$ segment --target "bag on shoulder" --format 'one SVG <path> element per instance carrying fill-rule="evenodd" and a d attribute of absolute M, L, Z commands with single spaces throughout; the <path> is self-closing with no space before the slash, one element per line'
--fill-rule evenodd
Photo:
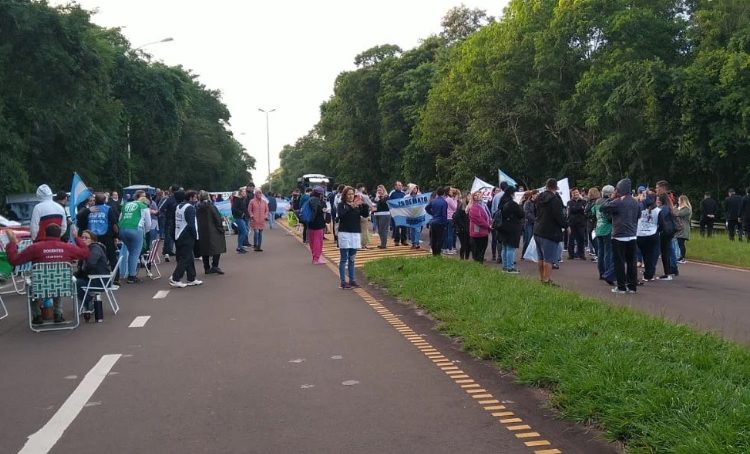
<path fill-rule="evenodd" d="M 300 221 L 306 224 L 311 222 L 313 217 L 313 213 L 308 200 L 303 205 L 300 210 Z"/>
<path fill-rule="evenodd" d="M 497 231 L 502 229 L 503 224 L 503 220 L 502 209 L 498 207 L 498 210 L 493 214 L 492 219 L 492 229 Z"/>
<path fill-rule="evenodd" d="M 678 218 L 670 212 L 666 212 L 662 218 L 661 229 L 661 233 L 668 237 L 672 237 L 678 232 L 677 227 Z"/>

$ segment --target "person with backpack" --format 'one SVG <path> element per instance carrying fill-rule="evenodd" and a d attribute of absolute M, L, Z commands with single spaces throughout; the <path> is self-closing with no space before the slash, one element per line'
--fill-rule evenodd
<path fill-rule="evenodd" d="M 119 211 L 113 208 L 107 202 L 105 194 L 101 193 L 94 194 L 95 202 L 94 206 L 83 209 L 77 215 L 77 223 L 78 231 L 81 232 L 88 230 L 95 234 L 98 239 L 93 242 L 103 244 L 105 249 L 107 259 L 111 267 L 116 266 L 118 259 L 118 250 L 115 244 L 115 240 L 118 236 L 119 229 L 118 225 Z M 119 282 L 119 269 L 115 278 L 115 283 Z"/>
<path fill-rule="evenodd" d="M 678 231 L 676 217 L 673 213 L 674 209 L 667 194 L 663 193 L 657 196 L 657 205 L 660 209 L 658 221 L 660 251 L 664 273 L 655 279 L 669 281 L 678 276 L 678 271 L 676 265 L 672 260 L 672 241 Z"/>
<path fill-rule="evenodd" d="M 502 246 L 501 252 L 502 256 L 503 271 L 512 274 L 518 274 L 515 264 L 515 257 L 520 242 L 523 226 L 523 221 L 525 216 L 524 211 L 521 207 L 514 199 L 515 186 L 509 185 L 505 193 L 509 195 L 508 200 L 501 209 L 502 215 L 502 223 L 499 227 L 498 233 Z"/>
<path fill-rule="evenodd" d="M 312 256 L 312 264 L 317 265 L 323 265 L 327 262 L 322 258 L 323 240 L 325 229 L 326 200 L 325 202 L 325 189 L 321 186 L 316 186 L 313 190 L 312 195 L 306 203 L 306 205 L 301 211 L 301 216 L 307 217 L 308 231 L 308 242 Z"/>

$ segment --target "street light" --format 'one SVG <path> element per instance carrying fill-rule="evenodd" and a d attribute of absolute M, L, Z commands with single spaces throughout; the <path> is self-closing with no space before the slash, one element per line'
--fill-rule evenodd
<path fill-rule="evenodd" d="M 269 122 L 269 114 L 275 111 L 277 109 L 271 109 L 267 111 L 262 109 L 258 108 L 258 110 L 266 115 L 267 142 L 267 152 L 268 172 L 269 192 L 271 192 L 271 187 L 272 181 L 271 177 L 270 148 Z"/>
<path fill-rule="evenodd" d="M 131 153 L 130 130 L 130 120 L 128 120 L 127 125 L 127 148 L 128 170 L 128 185 L 131 186 L 132 184 L 132 170 Z M 174 38 L 170 37 L 167 37 L 160 40 L 147 43 L 137 47 L 133 49 L 133 52 L 143 49 L 145 47 L 155 44 L 174 41 Z"/>

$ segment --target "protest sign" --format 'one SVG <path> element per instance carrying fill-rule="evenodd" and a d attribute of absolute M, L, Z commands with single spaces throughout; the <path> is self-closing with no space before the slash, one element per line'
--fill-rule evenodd
<path fill-rule="evenodd" d="M 426 213 L 425 209 L 430 200 L 431 193 L 425 193 L 414 196 L 409 196 L 399 199 L 389 200 L 387 201 L 390 211 L 391 216 L 396 226 L 403 227 L 420 227 L 425 225 L 430 221 L 431 217 Z"/>
<path fill-rule="evenodd" d="M 494 186 L 476 177 L 475 176 L 471 189 L 471 194 L 472 194 L 478 191 L 482 191 L 482 199 L 485 203 L 492 199 L 492 193 Z"/>

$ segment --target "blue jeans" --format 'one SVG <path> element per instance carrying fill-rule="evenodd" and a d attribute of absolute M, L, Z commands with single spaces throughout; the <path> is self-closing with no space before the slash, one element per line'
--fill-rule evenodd
<path fill-rule="evenodd" d="M 411 239 L 412 246 L 419 246 L 421 239 L 421 227 L 411 227 L 409 229 L 410 241 Z"/>
<path fill-rule="evenodd" d="M 236 219 L 235 221 L 237 225 L 238 231 L 238 240 L 237 251 L 241 250 L 244 245 L 246 244 L 248 231 L 247 230 L 247 224 L 246 220 L 242 219 Z"/>
<path fill-rule="evenodd" d="M 254 244 L 256 249 L 260 249 L 262 244 L 262 238 L 263 230 L 261 229 L 255 229 L 254 232 Z"/>
<path fill-rule="evenodd" d="M 515 259 L 517 248 L 502 243 L 502 261 L 504 270 L 511 270 L 515 269 Z"/>
<path fill-rule="evenodd" d="M 597 236 L 596 241 L 598 245 L 598 256 L 597 264 L 599 275 L 606 280 L 610 281 L 614 281 L 615 276 L 612 246 L 612 241 L 610 237 L 601 236 Z"/>
<path fill-rule="evenodd" d="M 676 238 L 672 238 L 670 246 L 670 264 L 675 275 L 679 275 L 678 264 L 677 262 L 679 246 Z"/>
<path fill-rule="evenodd" d="M 354 272 L 355 266 L 355 256 L 357 252 L 357 249 L 340 249 L 340 256 L 339 269 L 340 279 L 342 283 L 346 282 L 346 272 L 348 268 L 349 283 L 355 280 Z"/>
<path fill-rule="evenodd" d="M 122 241 L 123 245 L 120 250 L 123 257 L 121 276 L 135 277 L 137 273 L 137 267 L 143 244 L 144 236 L 143 230 L 137 229 L 122 229 L 119 233 L 120 240 Z"/>
<path fill-rule="evenodd" d="M 454 224 L 453 220 L 448 220 L 446 227 L 446 231 L 444 239 L 443 248 L 449 250 L 455 249 L 455 233 Z"/>
<path fill-rule="evenodd" d="M 273 226 L 275 222 L 275 213 L 269 213 L 268 221 L 269 229 L 273 229 Z"/>

